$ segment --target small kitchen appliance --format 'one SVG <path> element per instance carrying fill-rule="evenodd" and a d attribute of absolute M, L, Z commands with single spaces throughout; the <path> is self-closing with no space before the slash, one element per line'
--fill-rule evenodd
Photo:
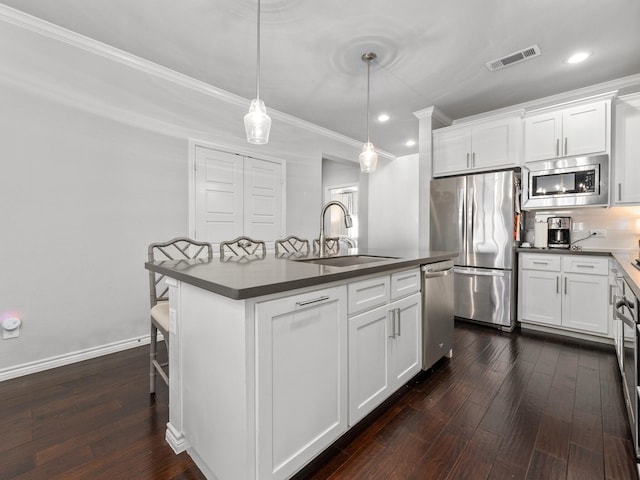
<path fill-rule="evenodd" d="M 547 219 L 548 229 L 548 248 L 564 248 L 568 249 L 570 246 L 570 233 L 571 217 L 550 217 Z"/>

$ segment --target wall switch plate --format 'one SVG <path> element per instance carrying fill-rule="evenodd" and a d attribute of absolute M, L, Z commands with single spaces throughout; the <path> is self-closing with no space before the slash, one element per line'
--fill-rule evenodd
<path fill-rule="evenodd" d="M 606 230 L 604 229 L 593 229 L 589 231 L 592 237 L 602 238 L 606 237 Z"/>
<path fill-rule="evenodd" d="M 19 327 L 12 330 L 3 330 L 3 339 L 6 339 L 19 338 L 20 329 Z"/>
<path fill-rule="evenodd" d="M 2 327 L 3 339 L 19 338 L 20 325 L 22 325 L 22 321 L 16 317 L 10 317 L 3 320 L 0 325 Z"/>

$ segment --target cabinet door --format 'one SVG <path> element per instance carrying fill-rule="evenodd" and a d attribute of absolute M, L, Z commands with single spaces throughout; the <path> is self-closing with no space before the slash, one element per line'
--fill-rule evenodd
<path fill-rule="evenodd" d="M 471 141 L 470 128 L 466 127 L 462 128 L 458 127 L 454 128 L 450 127 L 433 131 L 433 176 L 443 175 L 451 173 L 467 171 L 470 167 Z"/>
<path fill-rule="evenodd" d="M 561 156 L 561 150 L 560 139 L 562 135 L 562 116 L 561 112 L 546 113 L 528 116 L 524 121 L 524 161 L 526 162 L 550 159 Z"/>
<path fill-rule="evenodd" d="M 420 294 L 415 294 L 392 303 L 389 308 L 395 311 L 395 324 L 391 333 L 393 340 L 390 344 L 390 356 L 391 360 L 390 369 L 391 378 L 390 383 L 393 392 L 407 382 L 422 369 L 422 332 L 421 299 Z"/>
<path fill-rule="evenodd" d="M 607 120 L 606 102 L 598 102 L 593 104 L 581 105 L 564 110 L 562 114 L 562 128 L 563 132 L 562 149 L 564 156 L 569 156 L 605 152 L 607 149 Z"/>
<path fill-rule="evenodd" d="M 390 323 L 392 319 L 390 307 L 386 305 L 353 317 L 349 318 L 349 423 L 351 427 L 370 412 L 390 395 L 389 354 L 391 327 Z"/>
<path fill-rule="evenodd" d="M 617 103 L 616 108 L 615 140 L 614 171 L 615 183 L 612 197 L 616 204 L 640 205 L 640 160 L 640 118 L 640 94 L 633 97 Z"/>
<path fill-rule="evenodd" d="M 471 167 L 481 169 L 492 167 L 510 166 L 518 164 L 516 142 L 516 119 L 507 119 L 498 121 L 484 123 L 473 126 L 471 135 L 472 141 L 472 150 Z"/>
<path fill-rule="evenodd" d="M 519 288 L 521 292 L 521 316 L 520 321 L 526 322 L 528 321 L 543 324 L 561 326 L 561 303 L 562 299 L 560 291 L 560 273 L 543 271 L 522 269 Z"/>
<path fill-rule="evenodd" d="M 346 285 L 256 304 L 257 362 L 257 438 L 258 478 L 266 479 L 287 478 L 333 442 L 347 430 L 347 340 Z"/>
<path fill-rule="evenodd" d="M 608 334 L 607 287 L 607 276 L 566 273 L 563 276 L 562 325 L 568 328 L 589 332 L 603 334 Z"/>

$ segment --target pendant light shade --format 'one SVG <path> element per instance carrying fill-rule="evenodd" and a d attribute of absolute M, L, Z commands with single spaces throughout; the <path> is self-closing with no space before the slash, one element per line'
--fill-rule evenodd
<path fill-rule="evenodd" d="M 271 124 L 271 118 L 267 115 L 265 104 L 259 97 L 260 75 L 260 0 L 257 0 L 257 50 L 256 83 L 256 98 L 251 101 L 249 112 L 245 115 L 244 119 L 247 141 L 252 144 L 264 144 L 268 143 Z"/>
<path fill-rule="evenodd" d="M 359 156 L 359 161 L 362 173 L 370 173 L 375 172 L 378 158 L 373 145 L 370 141 L 369 114 L 370 94 L 370 63 L 378 56 L 374 53 L 370 52 L 362 55 L 362 60 L 367 63 L 367 141 L 363 146 L 362 152 Z"/>
<path fill-rule="evenodd" d="M 263 101 L 258 98 L 251 101 L 249 112 L 245 115 L 244 120 L 245 128 L 248 142 L 252 144 L 264 144 L 268 143 L 271 124 L 271 120 L 266 112 L 266 108 Z"/>
<path fill-rule="evenodd" d="M 371 173 L 376 170 L 377 162 L 377 155 L 374 148 L 373 144 L 369 142 L 364 144 L 362 151 L 359 156 L 359 161 L 362 173 Z"/>

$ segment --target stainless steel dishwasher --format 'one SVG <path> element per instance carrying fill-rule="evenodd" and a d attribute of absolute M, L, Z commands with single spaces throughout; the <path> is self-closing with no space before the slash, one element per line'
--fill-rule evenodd
<path fill-rule="evenodd" d="M 423 321 L 423 371 L 429 368 L 444 356 L 451 358 L 453 346 L 454 314 L 454 301 L 453 260 L 449 260 L 421 266 L 422 273 Z"/>

